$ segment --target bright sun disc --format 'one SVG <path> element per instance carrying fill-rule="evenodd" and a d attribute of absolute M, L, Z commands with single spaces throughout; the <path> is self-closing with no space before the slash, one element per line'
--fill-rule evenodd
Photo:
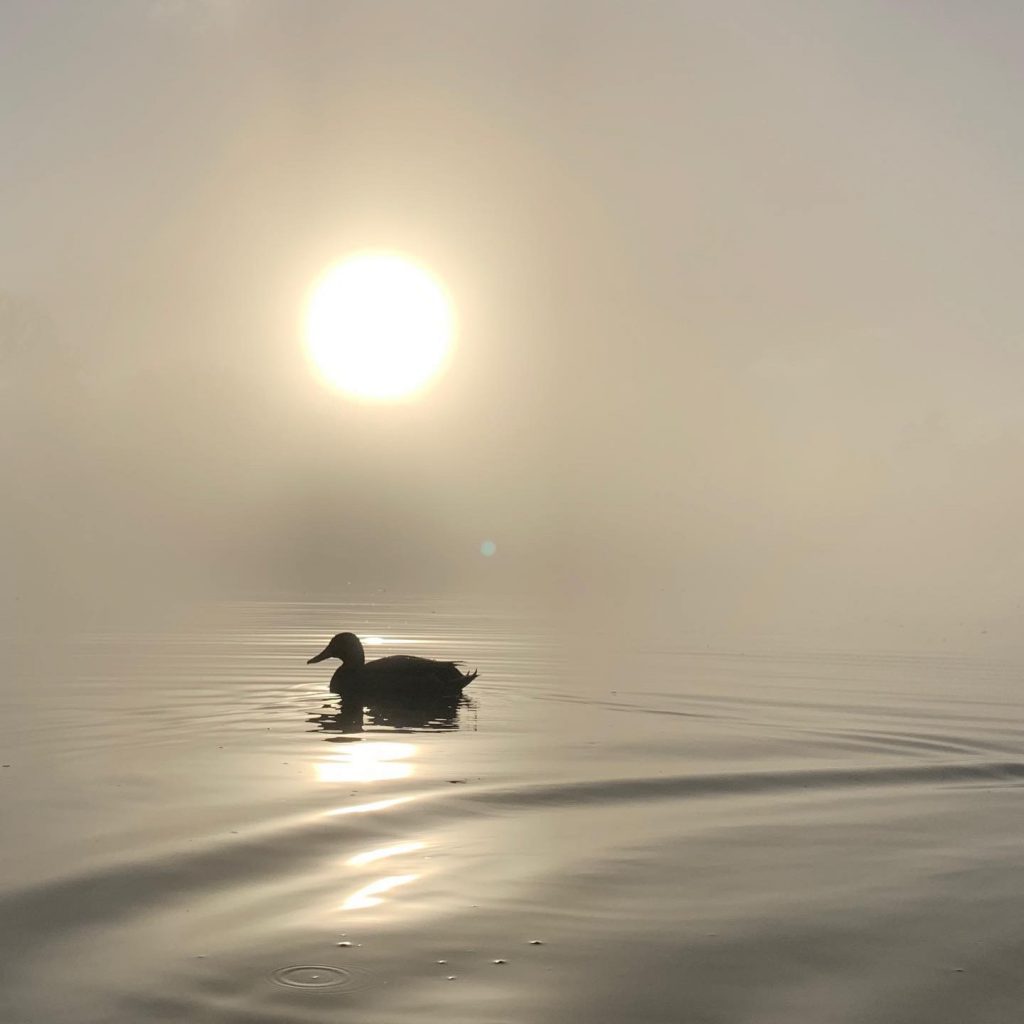
<path fill-rule="evenodd" d="M 388 400 L 404 397 L 423 387 L 442 370 L 450 354 L 454 329 L 451 303 L 441 286 L 428 272 L 400 255 L 383 252 L 361 252 L 328 269 L 313 287 L 306 311 L 306 346 L 312 362 L 326 382 L 357 398 Z"/>

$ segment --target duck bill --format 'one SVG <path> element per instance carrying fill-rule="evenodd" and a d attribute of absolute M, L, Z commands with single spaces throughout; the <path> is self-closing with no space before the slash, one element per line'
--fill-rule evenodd
<path fill-rule="evenodd" d="M 330 657 L 329 648 L 326 648 L 318 654 L 308 659 L 307 664 L 313 664 L 325 660 Z"/>

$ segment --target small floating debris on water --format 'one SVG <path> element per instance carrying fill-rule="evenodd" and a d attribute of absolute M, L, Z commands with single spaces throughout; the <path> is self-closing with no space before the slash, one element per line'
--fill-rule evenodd
<path fill-rule="evenodd" d="M 464 784 L 468 781 L 465 779 L 448 779 L 449 784 Z"/>
<path fill-rule="evenodd" d="M 535 939 L 531 940 L 530 939 L 528 944 L 533 945 L 540 945 L 544 944 L 543 940 Z"/>
<path fill-rule="evenodd" d="M 457 976 L 447 976 L 447 980 L 451 981 L 456 980 L 457 980 Z"/>
<path fill-rule="evenodd" d="M 438 965 L 443 965 L 448 963 L 448 961 L 443 959 L 436 961 Z"/>
<path fill-rule="evenodd" d="M 349 948 L 354 947 L 354 943 L 350 941 L 340 941 L 335 944 L 339 947 Z"/>
<path fill-rule="evenodd" d="M 496 959 L 491 962 L 496 965 L 502 965 L 507 964 L 508 961 L 504 959 Z"/>

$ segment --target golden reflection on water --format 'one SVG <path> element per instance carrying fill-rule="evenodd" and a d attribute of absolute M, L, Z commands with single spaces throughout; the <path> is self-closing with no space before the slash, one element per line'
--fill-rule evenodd
<path fill-rule="evenodd" d="M 435 643 L 437 641 L 427 638 L 417 637 L 368 635 L 359 637 L 364 646 L 382 646 L 386 645 L 402 647 L 413 645 L 421 645 Z"/>
<path fill-rule="evenodd" d="M 354 743 L 341 752 L 333 754 L 315 765 L 317 780 L 323 782 L 360 782 L 364 783 L 409 778 L 413 772 L 413 765 L 403 762 L 414 755 L 416 748 L 414 744 L 392 742 Z"/>
<path fill-rule="evenodd" d="M 363 866 L 388 857 L 416 851 L 425 848 L 425 842 L 412 841 L 368 851 L 351 857 L 347 862 L 350 866 Z"/>
<path fill-rule="evenodd" d="M 326 812 L 327 816 L 335 816 L 356 813 L 364 813 L 387 809 L 391 807 L 411 801 L 414 797 L 408 796 L 403 796 L 343 807 Z"/>
<path fill-rule="evenodd" d="M 333 753 L 316 765 L 316 778 L 322 782 L 366 783 L 407 778 L 414 772 L 411 761 L 417 750 L 416 744 L 386 741 L 348 743 L 341 752 Z M 340 910 L 358 910 L 370 908 L 383 903 L 385 894 L 420 877 L 416 874 L 397 874 L 378 879 L 363 886 L 350 894 L 341 905 Z M 359 868 L 387 858 L 417 852 L 427 844 L 420 841 L 405 841 L 365 851 L 350 857 L 346 863 L 351 867 Z M 340 815 L 372 812 L 386 809 L 410 801 L 414 797 L 400 796 L 334 809 L 329 815 Z"/>
<path fill-rule="evenodd" d="M 381 904 L 383 900 L 380 895 L 416 879 L 420 876 L 416 874 L 408 874 L 384 877 L 361 888 L 349 896 L 341 906 L 342 910 L 366 909 Z"/>

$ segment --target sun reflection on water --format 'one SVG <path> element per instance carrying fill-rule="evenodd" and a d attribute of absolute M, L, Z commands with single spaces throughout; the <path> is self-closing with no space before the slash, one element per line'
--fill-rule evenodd
<path fill-rule="evenodd" d="M 402 854 L 414 852 L 424 848 L 426 844 L 424 842 L 412 841 L 368 851 L 351 857 L 347 862 L 350 866 L 361 866 L 372 863 L 385 858 Z"/>
<path fill-rule="evenodd" d="M 416 874 L 408 874 L 384 877 L 361 888 L 350 895 L 341 906 L 341 909 L 346 910 L 364 909 L 382 904 L 383 900 L 380 895 L 400 886 L 413 881 L 420 876 Z"/>
<path fill-rule="evenodd" d="M 387 809 L 410 801 L 414 798 L 410 796 L 403 796 L 337 808 L 327 812 L 326 816 L 336 816 L 357 813 L 364 813 Z"/>
<path fill-rule="evenodd" d="M 372 782 L 409 778 L 413 772 L 412 764 L 404 762 L 415 754 L 416 748 L 414 744 L 391 742 L 375 742 L 354 744 L 316 764 L 315 769 L 318 782 Z"/>
<path fill-rule="evenodd" d="M 412 759 L 418 750 L 416 745 L 403 742 L 362 740 L 345 744 L 342 750 L 331 754 L 315 765 L 316 778 L 322 782 L 367 783 L 408 778 L 413 772 Z M 420 877 L 417 873 L 390 875 L 365 884 L 350 894 L 339 907 L 343 911 L 360 910 L 377 906 L 384 902 L 385 894 Z M 359 869 L 387 858 L 416 853 L 428 844 L 421 841 L 403 841 L 367 850 L 350 856 L 346 862 L 349 867 Z M 414 796 L 400 796 L 340 807 L 328 812 L 328 816 L 368 813 L 385 810 L 412 800 Z"/>

